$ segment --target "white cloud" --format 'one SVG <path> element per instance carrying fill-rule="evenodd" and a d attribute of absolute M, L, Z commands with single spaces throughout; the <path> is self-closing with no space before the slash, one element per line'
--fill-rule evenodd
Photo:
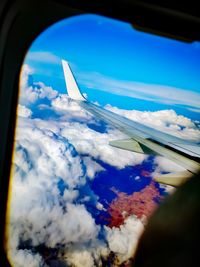
<path fill-rule="evenodd" d="M 122 168 L 127 165 L 142 161 L 143 157 L 138 160 L 136 156 L 132 153 L 121 151 L 119 153 L 121 160 L 115 160 L 116 149 L 109 146 L 108 140 L 122 135 L 117 131 L 109 128 L 107 133 L 99 133 L 88 127 L 86 123 L 70 122 L 63 120 L 63 110 L 58 110 L 57 106 L 54 111 L 59 112 L 61 121 L 57 120 L 32 119 L 28 117 L 19 117 L 16 138 L 16 152 L 14 160 L 15 167 L 15 171 L 13 179 L 11 208 L 10 235 L 10 254 L 16 264 L 21 264 L 23 256 L 26 257 L 25 253 L 19 252 L 17 248 L 20 242 L 31 240 L 32 247 L 42 244 L 53 248 L 58 245 L 63 245 L 72 251 L 66 257 L 67 263 L 79 266 L 93 266 L 93 261 L 101 263 L 101 257 L 105 257 L 109 254 L 109 250 L 104 243 L 99 244 L 98 238 L 99 226 L 96 225 L 94 220 L 83 204 L 74 204 L 79 196 L 79 192 L 76 188 L 85 184 L 87 175 L 90 179 L 94 179 L 95 173 L 103 170 L 100 164 L 96 163 L 92 157 L 101 159 L 117 167 Z M 67 101 L 63 96 L 59 96 L 58 99 L 64 99 L 65 105 L 65 111 L 71 114 L 76 113 L 76 104 Z M 60 177 L 67 186 L 61 197 L 57 184 Z M 91 116 L 84 111 L 79 110 L 79 116 L 85 119 Z M 79 144 L 80 132 L 86 146 L 82 147 L 83 144 Z M 74 143 L 76 148 L 79 153 L 88 154 L 81 158 L 71 143 Z M 102 209 L 105 209 L 97 202 L 95 205 Z M 77 249 L 77 244 L 82 244 L 82 248 Z M 36 263 L 40 258 L 39 254 L 35 259 Z M 33 256 L 29 250 L 30 258 Z"/>
<path fill-rule="evenodd" d="M 157 165 L 157 169 L 156 167 L 155 173 L 168 172 L 176 172 L 183 171 L 186 169 L 172 161 L 167 159 L 163 157 L 157 157 L 155 158 L 155 162 Z"/>
<path fill-rule="evenodd" d="M 108 145 L 109 141 L 117 139 L 126 138 L 126 136 L 117 130 L 110 128 L 108 128 L 106 133 L 102 133 L 95 131 L 82 122 L 98 124 L 94 117 L 89 113 L 81 108 L 76 102 L 72 100 L 66 95 L 61 94 L 56 98 L 52 100 L 51 104 L 54 109 L 62 115 L 62 125 L 61 130 L 59 134 L 64 137 L 68 139 L 74 146 L 79 153 L 84 154 L 88 154 L 93 157 L 104 161 L 114 166 L 121 168 L 125 167 L 126 165 L 139 164 L 144 160 L 145 156 L 132 153 L 132 152 L 125 151 L 114 148 Z M 78 122 L 70 122 L 71 118 L 75 119 L 79 119 Z M 117 151 L 120 160 L 115 157 Z M 90 174 L 91 176 L 91 169 Z M 88 169 L 89 172 L 89 166 Z"/>
<path fill-rule="evenodd" d="M 12 262 L 11 260 L 12 266 L 19 267 L 24 266 L 25 263 L 27 265 L 25 266 L 34 267 L 40 267 L 45 266 L 44 262 L 41 256 L 37 253 L 33 255 L 33 253 L 31 251 L 27 250 L 17 250 L 15 254 L 16 255 L 11 255 L 11 257 L 13 260 Z"/>
<path fill-rule="evenodd" d="M 79 195 L 79 194 L 78 190 L 69 190 L 65 189 L 64 192 L 63 198 L 66 202 L 67 203 L 71 203 L 77 199 Z"/>
<path fill-rule="evenodd" d="M 91 241 L 96 239 L 97 236 L 99 231 L 99 227 L 95 224 L 95 222 L 90 213 L 86 210 L 84 205 L 79 205 L 67 204 L 67 213 L 62 216 L 62 220 L 55 221 L 55 225 L 51 225 L 53 226 L 49 228 L 50 240 L 48 240 L 48 244 L 50 243 L 53 248 L 57 243 L 64 244 L 69 244 L 74 243 L 83 244 Z M 54 234 L 50 234 L 52 229 Z M 56 229 L 58 231 L 55 231 L 55 227 Z M 56 243 L 56 239 L 58 239 L 57 241 Z"/>
<path fill-rule="evenodd" d="M 51 104 L 52 108 L 61 114 L 63 120 L 68 121 L 72 119 L 73 117 L 73 121 L 75 119 L 88 122 L 89 120 L 90 122 L 94 121 L 94 119 L 92 115 L 87 112 L 87 111 L 80 107 L 80 105 L 74 101 L 69 98 L 66 94 L 59 94 L 56 98 L 52 100 Z"/>
<path fill-rule="evenodd" d="M 37 100 L 46 98 L 50 100 L 56 97 L 58 93 L 50 87 L 49 86 L 45 86 L 43 83 L 36 83 L 32 86 L 28 86 L 30 87 L 25 88 L 25 90 L 21 90 L 20 103 L 24 104 L 25 105 L 32 104 L 36 102 Z"/>
<path fill-rule="evenodd" d="M 77 78 L 80 84 L 88 88 L 107 92 L 139 99 L 152 101 L 158 103 L 162 103 L 172 105 L 184 105 L 190 108 L 195 108 L 200 109 L 200 94 L 192 91 L 188 87 L 188 90 L 179 88 L 162 85 L 152 84 L 147 84 L 131 81 L 116 80 L 116 79 L 102 75 L 103 74 L 92 72 L 94 73 L 77 73 Z"/>
<path fill-rule="evenodd" d="M 51 100 L 57 96 L 58 94 L 58 92 L 52 89 L 52 87 L 44 85 L 44 83 L 40 82 L 35 82 L 34 84 L 32 81 L 30 85 L 30 75 L 34 72 L 29 66 L 25 64 L 22 68 L 21 70 L 20 79 L 20 99 L 20 104 L 25 105 L 27 105 L 35 103 L 37 100 L 46 98 L 50 100 Z"/>
<path fill-rule="evenodd" d="M 38 82 L 33 84 L 38 87 L 39 87 L 39 90 L 37 90 L 38 94 L 38 98 L 42 98 L 40 99 L 46 98 L 50 100 L 54 99 L 58 94 L 59 93 L 55 90 L 51 88 L 53 87 L 47 86 L 43 83 L 42 82 Z"/>
<path fill-rule="evenodd" d="M 167 133 L 187 140 L 198 141 L 200 140 L 200 131 L 196 126 L 192 120 L 182 115 L 177 115 L 175 111 L 173 110 L 164 110 L 152 112 L 147 111 L 127 110 L 123 110 L 116 107 L 113 107 L 107 104 L 106 108 L 120 115 L 127 117 L 127 118 L 138 122 Z"/>
<path fill-rule="evenodd" d="M 95 176 L 95 174 L 101 171 L 105 170 L 102 166 L 97 163 L 89 157 L 84 157 L 83 160 L 85 164 L 87 167 L 87 176 L 91 179 L 93 179 Z"/>
<path fill-rule="evenodd" d="M 70 253 L 68 257 L 68 261 L 74 265 L 74 266 L 79 267 L 91 267 L 95 266 L 93 257 L 92 256 L 90 252 L 86 250 L 82 251 L 74 251 Z"/>
<path fill-rule="evenodd" d="M 194 112 L 200 113 L 200 108 L 190 108 L 188 109 Z"/>
<path fill-rule="evenodd" d="M 98 210 L 102 210 L 106 211 L 106 210 L 103 205 L 99 202 L 97 202 L 96 207 Z"/>
<path fill-rule="evenodd" d="M 60 177 L 66 182 L 71 189 L 79 183 L 83 173 L 81 165 L 81 160 L 79 156 L 74 157 L 72 154 L 74 149 L 72 145 L 62 138 L 62 136 L 58 136 L 53 132 L 48 129 L 40 129 L 38 125 L 40 125 L 40 120 L 26 120 L 22 120 L 19 124 L 17 131 L 17 152 L 22 150 L 26 152 L 26 156 L 28 154 L 26 161 L 30 161 L 33 166 L 33 170 L 37 172 L 37 176 L 41 175 L 40 179 L 47 179 L 48 181 L 50 175 L 57 178 Z M 30 172 L 26 174 L 28 178 L 30 176 Z M 16 156 L 16 161 L 18 158 Z"/>
<path fill-rule="evenodd" d="M 34 73 L 34 70 L 29 66 L 30 65 L 24 64 L 21 69 L 20 76 L 20 91 L 23 87 L 24 89 L 27 85 L 28 77 Z"/>
<path fill-rule="evenodd" d="M 86 175 L 93 179 L 96 172 L 103 168 L 88 157 L 81 158 L 67 139 L 60 134 L 62 128 L 71 127 L 71 124 L 62 121 L 62 114 L 61 121 L 51 121 L 39 119 L 31 119 L 27 116 L 19 117 L 16 138 L 16 151 L 14 161 L 15 167 L 15 171 L 13 179 L 11 208 L 10 235 L 9 243 L 10 247 L 9 253 L 15 265 L 26 266 L 25 258 L 29 258 L 30 266 L 40 265 L 41 256 L 36 256 L 32 265 L 31 261 L 34 256 L 30 250 L 26 255 L 26 250 L 20 251 L 17 248 L 21 241 L 26 241 L 30 240 L 33 247 L 44 243 L 48 247 L 55 248 L 58 244 L 66 247 L 70 247 L 74 244 L 82 244 L 82 250 L 87 251 L 89 242 L 95 243 L 98 235 L 99 229 L 91 215 L 82 204 L 73 204 L 79 196 L 79 192 L 74 188 L 84 185 Z M 79 255 L 80 251 L 73 250 L 68 258 L 67 263 L 76 263 L 79 258 L 72 255 Z M 61 177 L 67 187 L 61 197 L 57 184 Z M 96 252 L 99 249 L 95 247 L 89 254 L 92 263 Z M 87 162 L 90 166 L 85 169 Z M 96 257 L 100 260 L 100 255 Z M 22 111 L 26 110 L 25 106 Z M 94 165 L 94 170 L 91 169 Z M 69 104 L 69 111 L 71 107 Z M 84 252 L 83 255 L 88 254 Z"/>
<path fill-rule="evenodd" d="M 90 245 L 88 245 L 87 249 L 84 248 L 79 245 L 72 246 L 70 249 L 65 252 L 65 256 L 64 256 L 67 260 L 68 263 L 73 266 L 80 267 L 84 267 L 103 266 L 100 258 L 107 258 L 108 255 L 110 251 L 109 250 L 106 244 L 98 240 L 99 241 L 97 241 Z"/>
<path fill-rule="evenodd" d="M 45 124 L 49 126 L 49 123 L 41 120 L 35 120 L 21 117 L 19 120 L 16 137 L 16 151 L 14 160 L 15 166 L 12 189 L 11 222 L 10 235 L 11 253 L 13 260 L 21 265 L 21 258 L 24 254 L 16 250 L 21 240 L 25 241 L 30 239 L 34 246 L 44 243 L 49 247 L 54 247 L 57 243 L 66 245 L 72 242 L 87 242 L 92 239 L 95 239 L 99 228 L 95 225 L 94 221 L 83 205 L 75 205 L 71 204 L 78 196 L 78 191 L 73 189 L 78 185 L 82 185 L 85 183 L 84 164 L 69 142 L 56 134 L 58 127 L 52 127 L 46 128 Z M 67 186 L 62 197 L 56 185 L 61 177 Z"/>
<path fill-rule="evenodd" d="M 18 116 L 27 118 L 30 117 L 31 117 L 32 113 L 32 111 L 26 107 L 22 105 L 19 104 L 18 106 L 17 113 Z"/>
<path fill-rule="evenodd" d="M 61 132 L 62 136 L 68 138 L 73 144 L 77 151 L 82 154 L 86 154 L 95 158 L 103 161 L 111 165 L 119 168 L 123 168 L 128 165 L 133 165 L 141 163 L 145 159 L 145 155 L 133 153 L 128 151 L 120 150 L 116 148 L 109 146 L 109 141 L 112 140 L 126 138 L 126 136 L 118 131 L 113 129 L 108 129 L 108 133 L 101 133 L 89 128 L 82 124 L 76 123 L 72 123 L 64 128 Z M 116 152 L 118 156 L 116 158 Z"/>
<path fill-rule="evenodd" d="M 124 225 L 122 225 L 118 228 L 115 227 L 111 228 L 105 226 L 105 231 L 106 229 L 108 243 L 110 250 L 117 254 L 117 263 L 120 264 L 125 261 L 134 256 L 134 254 L 136 250 L 139 238 L 142 233 L 144 229 L 144 225 L 143 224 L 140 220 L 133 216 L 129 216 L 125 221 Z"/>
<path fill-rule="evenodd" d="M 45 63 L 58 64 L 60 63 L 61 59 L 57 56 L 50 52 L 46 51 L 37 51 L 33 52 L 29 52 L 27 55 L 26 61 L 27 60 L 29 60 L 39 62 Z"/>

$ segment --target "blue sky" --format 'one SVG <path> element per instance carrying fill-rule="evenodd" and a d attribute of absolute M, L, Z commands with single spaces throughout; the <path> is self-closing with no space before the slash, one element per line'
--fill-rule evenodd
<path fill-rule="evenodd" d="M 70 62 L 71 67 L 78 82 L 83 92 L 87 93 L 89 100 L 96 101 L 103 105 L 108 103 L 116 106 L 120 108 L 144 110 L 149 110 L 151 111 L 171 108 L 175 109 L 177 113 L 185 115 L 194 119 L 198 119 L 200 108 L 200 95 L 199 91 L 200 77 L 200 43 L 194 43 L 190 44 L 144 33 L 135 30 L 129 24 L 106 18 L 94 15 L 81 15 L 64 20 L 55 24 L 42 33 L 34 42 L 30 48 L 25 61 L 34 69 L 33 80 L 41 81 L 59 91 L 65 93 L 65 84 L 60 59 L 62 58 Z M 133 94 L 127 92 L 127 84 L 129 89 L 138 92 Z M 120 84 L 120 89 L 116 88 L 116 83 Z M 142 93 L 140 87 L 145 89 Z M 170 98 L 165 101 L 165 97 Z M 179 98 L 185 99 L 180 101 Z"/>

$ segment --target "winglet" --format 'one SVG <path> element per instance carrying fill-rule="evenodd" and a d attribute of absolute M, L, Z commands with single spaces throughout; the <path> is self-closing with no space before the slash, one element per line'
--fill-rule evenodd
<path fill-rule="evenodd" d="M 62 63 L 64 74 L 67 90 L 69 97 L 75 100 L 84 101 L 86 100 L 82 94 L 81 93 L 79 89 L 75 79 L 71 70 L 68 62 L 64 60 L 62 60 Z"/>

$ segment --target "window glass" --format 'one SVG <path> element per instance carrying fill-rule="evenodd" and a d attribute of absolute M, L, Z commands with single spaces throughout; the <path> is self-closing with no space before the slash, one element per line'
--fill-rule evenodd
<path fill-rule="evenodd" d="M 174 186 L 156 182 L 164 175 L 173 173 L 178 179 L 188 174 L 180 160 L 170 160 L 167 153 L 175 153 L 187 159 L 185 165 L 192 160 L 198 169 L 200 133 L 199 127 L 200 97 L 199 87 L 200 81 L 200 42 L 189 44 L 137 31 L 128 24 L 96 15 L 83 15 L 61 21 L 44 31 L 32 44 L 25 58 L 21 73 L 17 124 L 10 191 L 10 203 L 8 227 L 8 256 L 13 266 L 74 266 L 78 267 L 109 266 L 131 266 L 138 240 L 145 227 L 148 218 L 165 198 L 175 190 Z M 108 119 L 88 110 L 80 100 L 73 100 L 67 92 L 61 59 L 67 61 L 78 85 L 87 102 L 101 112 L 107 110 L 119 115 L 118 117 L 108 112 Z M 73 84 L 69 83 L 70 88 L 74 89 Z M 115 143 L 116 140 L 127 140 Z"/>

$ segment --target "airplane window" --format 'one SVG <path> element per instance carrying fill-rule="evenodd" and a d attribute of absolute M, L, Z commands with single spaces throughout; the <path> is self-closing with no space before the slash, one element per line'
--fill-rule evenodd
<path fill-rule="evenodd" d="M 12 266 L 73 266 L 77 267 L 110 266 L 130 266 L 136 250 L 139 238 L 144 229 L 149 217 L 163 200 L 179 186 L 199 170 L 200 146 L 200 93 L 199 89 L 200 79 L 200 42 L 190 44 L 137 31 L 129 24 L 104 17 L 89 14 L 70 18 L 57 23 L 45 30 L 32 44 L 25 58 L 21 72 L 17 123 L 10 192 L 7 227 L 7 253 Z"/>

